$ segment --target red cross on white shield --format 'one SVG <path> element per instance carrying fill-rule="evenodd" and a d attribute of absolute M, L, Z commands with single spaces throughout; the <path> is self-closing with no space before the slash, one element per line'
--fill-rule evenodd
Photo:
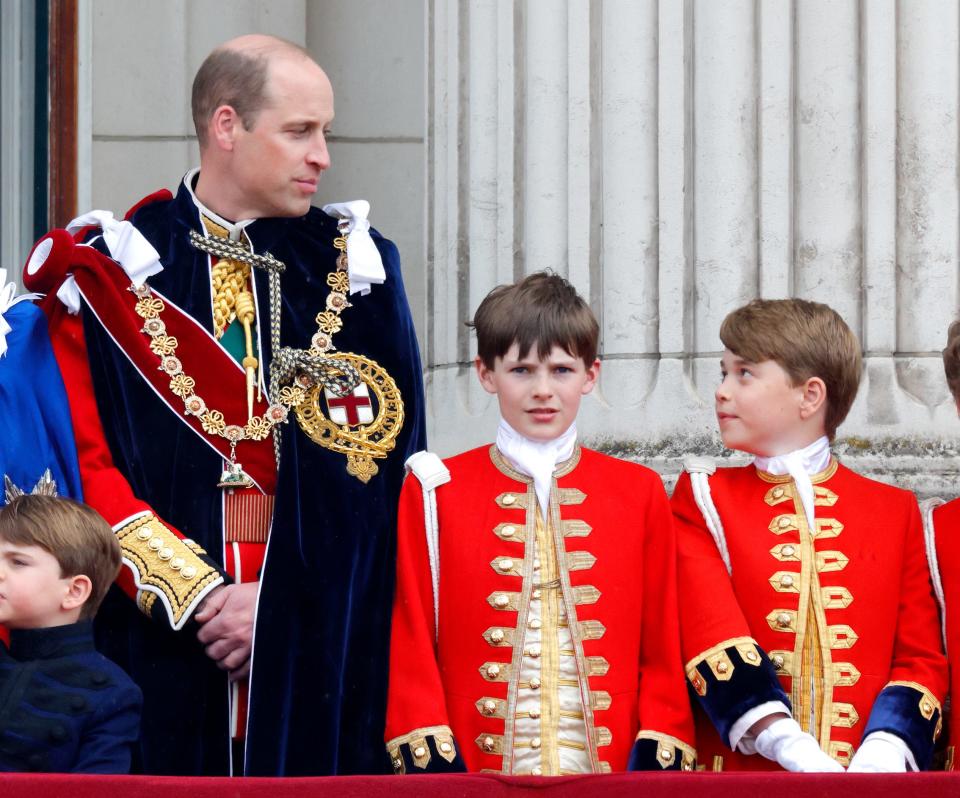
<path fill-rule="evenodd" d="M 373 409 L 367 385 L 362 382 L 355 387 L 351 393 L 341 397 L 337 396 L 328 390 L 324 389 L 330 420 L 337 425 L 344 425 L 355 426 L 372 423 L 374 419 Z"/>

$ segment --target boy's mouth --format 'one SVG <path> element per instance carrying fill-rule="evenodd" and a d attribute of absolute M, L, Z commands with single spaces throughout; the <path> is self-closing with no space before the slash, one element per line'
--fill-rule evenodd
<path fill-rule="evenodd" d="M 557 414 L 557 410 L 549 408 L 536 408 L 526 411 L 536 419 L 545 420 L 550 420 Z"/>

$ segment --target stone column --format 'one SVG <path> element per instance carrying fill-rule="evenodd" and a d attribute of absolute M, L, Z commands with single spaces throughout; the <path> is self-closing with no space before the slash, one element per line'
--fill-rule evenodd
<path fill-rule="evenodd" d="M 810 0 L 637 0 L 464 0 L 452 3 L 428 3 L 427 345 L 425 353 L 432 448 L 445 455 L 492 438 L 497 406 L 478 386 L 469 366 L 476 347 L 464 324 L 490 287 L 545 267 L 567 276 L 591 302 L 601 322 L 603 367 L 600 388 L 584 402 L 580 428 L 587 442 L 674 473 L 684 451 L 722 454 L 713 419 L 713 391 L 718 379 L 719 325 L 726 312 L 754 297 L 801 297 L 827 302 L 839 310 L 863 342 L 866 365 L 860 396 L 840 433 L 839 450 L 866 470 L 925 492 L 955 493 L 946 473 L 960 430 L 943 378 L 939 353 L 958 302 L 958 14 L 952 0 L 913 3 Z"/>

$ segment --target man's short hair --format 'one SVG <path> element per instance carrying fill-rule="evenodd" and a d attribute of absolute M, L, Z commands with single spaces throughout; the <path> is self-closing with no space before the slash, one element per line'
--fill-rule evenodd
<path fill-rule="evenodd" d="M 786 371 L 795 386 L 815 376 L 823 380 L 827 391 L 825 425 L 826 434 L 832 440 L 840 423 L 845 419 L 856 396 L 862 371 L 861 349 L 856 337 L 837 312 L 825 304 L 799 299 L 764 300 L 757 299 L 729 314 L 721 324 L 720 337 L 725 347 L 739 357 L 752 362 L 775 361 Z"/>
<path fill-rule="evenodd" d="M 193 119 L 201 151 L 207 145 L 207 126 L 215 110 L 222 105 L 231 106 L 236 112 L 246 130 L 252 129 L 259 113 L 268 102 L 267 86 L 269 65 L 272 56 L 284 53 L 298 53 L 312 60 L 308 51 L 293 42 L 277 39 L 275 44 L 253 50 L 228 47 L 218 47 L 209 54 L 200 67 L 193 81 L 191 102 Z"/>
<path fill-rule="evenodd" d="M 960 397 L 960 320 L 956 320 L 948 327 L 947 344 L 942 354 L 946 378 L 950 391 L 955 401 Z"/>
<path fill-rule="evenodd" d="M 94 616 L 108 589 L 117 576 L 121 561 L 120 547 L 112 529 L 102 516 L 90 507 L 69 499 L 42 495 L 20 495 L 0 510 L 0 539 L 16 545 L 36 546 L 52 554 L 59 563 L 62 577 L 85 575 L 92 581 L 92 593 L 81 609 L 80 618 L 89 619 Z"/>
<path fill-rule="evenodd" d="M 582 359 L 588 369 L 597 357 L 599 326 L 591 309 L 568 280 L 546 271 L 532 274 L 517 283 L 495 287 L 481 302 L 470 325 L 476 330 L 479 356 L 487 368 L 494 368 L 496 358 L 504 356 L 514 343 L 518 343 L 519 357 L 526 357 L 535 344 L 539 358 L 546 358 L 557 345 L 569 354 Z"/>

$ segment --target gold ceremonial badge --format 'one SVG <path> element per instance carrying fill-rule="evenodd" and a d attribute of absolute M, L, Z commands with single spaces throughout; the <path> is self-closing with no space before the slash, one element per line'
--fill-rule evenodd
<path fill-rule="evenodd" d="M 302 399 L 293 405 L 297 421 L 304 433 L 319 445 L 347 456 L 347 472 L 366 483 L 379 471 L 374 460 L 385 458 L 394 447 L 404 420 L 404 405 L 398 388 L 392 377 L 376 362 L 360 355 L 346 352 L 335 352 L 336 359 L 348 361 L 359 373 L 361 382 L 352 392 L 342 397 L 336 396 L 317 383 L 305 389 Z"/>

